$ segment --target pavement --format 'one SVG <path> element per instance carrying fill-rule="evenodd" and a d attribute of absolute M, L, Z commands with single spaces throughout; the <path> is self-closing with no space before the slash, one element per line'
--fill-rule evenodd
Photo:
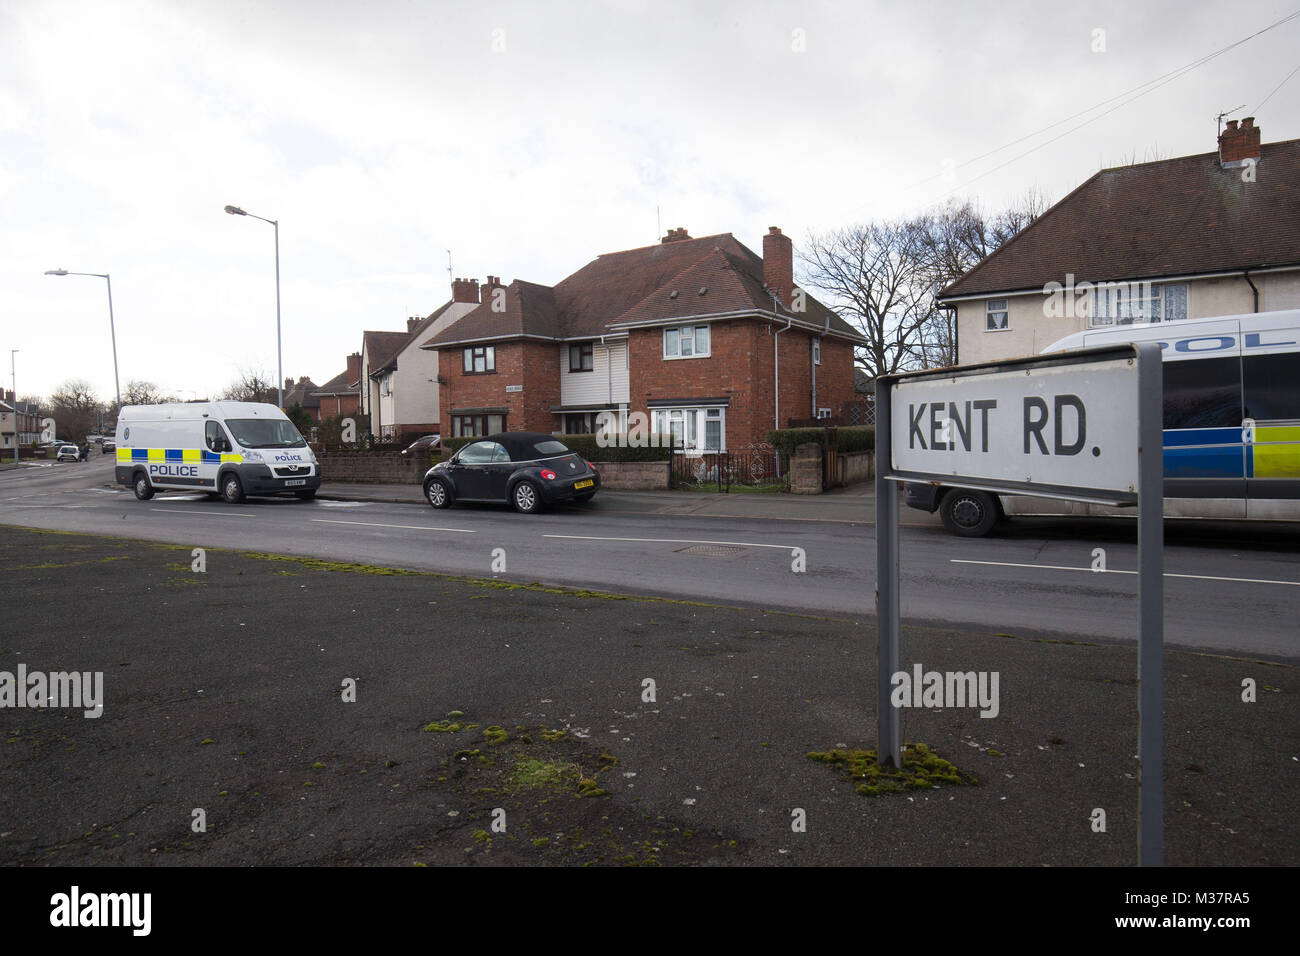
<path fill-rule="evenodd" d="M 0 616 L 0 672 L 102 671 L 105 709 L 96 719 L 70 708 L 0 706 L 0 774 L 6 782 L 0 817 L 0 864 L 250 865 L 255 864 L 1131 865 L 1136 859 L 1136 654 L 1124 643 L 1018 637 L 970 627 L 904 627 L 905 660 L 939 671 L 985 668 L 1000 675 L 997 716 L 961 707 L 902 709 L 903 739 L 924 744 L 954 765 L 953 782 L 868 796 L 838 767 L 807 755 L 874 747 L 874 628 L 870 622 L 425 573 L 311 558 L 208 548 L 198 572 L 191 546 L 0 526 L 0 568 L 8 593 L 24 595 Z M 1295 659 L 1264 661 L 1168 648 L 1165 657 L 1165 859 L 1174 865 L 1295 865 L 1300 854 L 1300 788 L 1293 786 L 1300 749 L 1294 701 L 1300 685 Z M 1245 679 L 1257 683 L 1257 701 L 1242 702 Z"/>
<path fill-rule="evenodd" d="M 598 496 L 604 509 L 617 512 L 641 514 L 690 514 L 721 517 L 756 517 L 804 520 L 874 523 L 875 482 L 866 482 L 816 495 L 730 493 L 726 494 L 679 491 L 634 491 L 602 489 Z M 325 500 L 364 501 L 390 503 L 426 503 L 419 484 L 334 482 L 325 479 L 317 496 Z M 931 523 L 939 525 L 939 518 L 910 509 L 905 517 L 910 521 L 932 519 Z"/>

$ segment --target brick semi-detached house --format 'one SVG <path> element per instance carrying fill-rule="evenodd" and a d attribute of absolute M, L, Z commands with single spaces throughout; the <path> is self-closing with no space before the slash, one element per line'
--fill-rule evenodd
<path fill-rule="evenodd" d="M 853 347 L 866 341 L 833 312 L 794 285 L 792 241 L 773 226 L 764 238 L 761 258 L 728 233 L 696 239 L 674 228 L 657 245 L 604 254 L 552 287 L 520 280 L 504 285 L 493 275 L 482 285 L 480 305 L 421 346 L 440 352 L 442 435 L 457 437 L 511 430 L 576 433 L 594 432 L 599 412 L 646 413 L 655 432 L 675 434 L 688 451 L 730 450 L 763 440 L 767 432 L 792 420 L 842 416 L 855 400 Z"/>

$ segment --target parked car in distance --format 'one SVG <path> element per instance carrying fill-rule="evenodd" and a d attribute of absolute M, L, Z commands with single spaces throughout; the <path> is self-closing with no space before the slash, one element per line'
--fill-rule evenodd
<path fill-rule="evenodd" d="M 101 448 L 101 453 L 106 454 L 111 451 L 115 451 L 116 447 L 116 442 L 110 439 L 103 442 Z"/>
<path fill-rule="evenodd" d="M 422 436 L 406 448 L 402 450 L 401 454 L 406 455 L 429 451 L 440 446 L 440 435 L 436 434 Z"/>
<path fill-rule="evenodd" d="M 531 432 L 508 432 L 485 437 L 465 445 L 447 461 L 436 464 L 426 473 L 423 483 L 425 497 L 434 508 L 446 508 L 456 501 L 509 503 L 520 513 L 532 513 L 549 504 L 564 501 L 588 502 L 600 488 L 600 476 L 592 465 L 551 435 Z"/>
<path fill-rule="evenodd" d="M 70 444 L 63 444 L 59 446 L 57 453 L 57 461 L 62 461 L 66 460 L 77 461 L 81 460 L 81 453 L 77 446 Z"/>

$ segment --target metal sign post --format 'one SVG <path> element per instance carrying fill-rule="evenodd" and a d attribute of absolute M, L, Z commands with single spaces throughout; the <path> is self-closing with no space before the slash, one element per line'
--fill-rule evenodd
<path fill-rule="evenodd" d="M 878 760 L 901 768 L 899 715 L 891 702 L 892 678 L 900 669 L 899 482 L 914 481 L 1007 494 L 1029 495 L 1138 508 L 1139 619 L 1138 664 L 1139 692 L 1139 864 L 1150 867 L 1163 864 L 1163 369 L 1159 344 L 1144 343 L 1069 352 L 937 371 L 884 376 L 877 380 L 876 562 Z"/>
<path fill-rule="evenodd" d="M 889 450 L 892 446 L 892 388 L 887 383 L 883 388 L 878 385 L 876 399 L 876 443 L 878 464 L 875 484 L 876 500 L 876 554 L 877 576 L 876 599 L 877 621 L 877 709 L 878 737 L 877 760 L 882 765 L 889 763 L 901 769 L 901 743 L 899 713 L 891 704 L 892 675 L 900 669 L 899 503 L 899 486 L 892 480 Z M 880 449 L 886 449 L 882 463 Z"/>
<path fill-rule="evenodd" d="M 1140 624 L 1138 646 L 1139 717 L 1139 866 L 1163 866 L 1163 447 L 1163 371 L 1158 344 L 1138 345 L 1138 380 L 1139 470 L 1138 511 L 1139 607 Z"/>

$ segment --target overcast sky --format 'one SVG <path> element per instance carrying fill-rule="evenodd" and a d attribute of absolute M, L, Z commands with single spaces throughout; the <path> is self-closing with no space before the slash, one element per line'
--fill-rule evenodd
<path fill-rule="evenodd" d="M 145 378 L 185 398 L 218 393 L 245 368 L 275 376 L 274 230 L 264 222 L 223 214 L 227 203 L 280 223 L 284 375 L 323 382 L 341 371 L 365 329 L 397 330 L 449 299 L 448 248 L 456 276 L 555 283 L 601 253 L 654 243 L 663 229 L 684 225 L 694 236 L 729 232 L 758 252 L 767 225 L 779 225 L 799 245 L 809 232 L 918 212 L 955 196 L 994 212 L 1034 186 L 1055 202 L 1102 166 L 1212 151 L 1219 111 L 1248 116 L 1300 62 L 1300 18 L 1279 26 L 1124 105 L 1120 99 L 1066 123 L 1059 122 L 1242 39 L 1295 12 L 1297 0 L 1129 2 L 627 2 L 391 0 L 166 0 L 162 2 L 0 0 L 0 356 L 6 389 L 16 347 L 18 393 L 47 395 L 69 378 L 86 378 L 106 400 L 114 392 L 106 287 L 102 278 L 44 276 L 49 268 L 111 274 L 121 382 Z M 1278 89 L 1256 114 L 1265 143 L 1300 137 L 1299 74 Z M 968 161 L 1057 123 L 1052 129 L 975 162 Z"/>

